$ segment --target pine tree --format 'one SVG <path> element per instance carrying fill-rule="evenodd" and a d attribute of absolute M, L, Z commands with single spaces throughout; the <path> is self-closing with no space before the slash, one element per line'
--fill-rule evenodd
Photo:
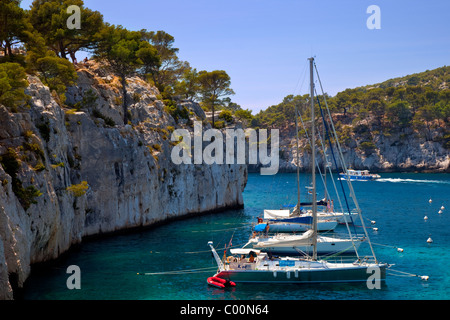
<path fill-rule="evenodd" d="M 215 70 L 210 72 L 204 71 L 200 71 L 198 74 L 198 80 L 200 87 L 200 94 L 201 100 L 205 105 L 211 109 L 212 113 L 212 124 L 214 128 L 215 122 L 214 115 L 215 111 L 215 107 L 223 104 L 223 100 L 219 98 L 234 94 L 234 91 L 230 87 L 231 82 L 229 75 L 225 71 L 221 70 Z"/>

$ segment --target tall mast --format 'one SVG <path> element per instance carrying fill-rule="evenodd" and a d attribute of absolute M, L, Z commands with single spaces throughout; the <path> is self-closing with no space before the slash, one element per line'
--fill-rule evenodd
<path fill-rule="evenodd" d="M 312 198 L 313 227 L 313 260 L 317 260 L 317 207 L 316 190 L 315 167 L 315 124 L 314 101 L 314 79 L 313 72 L 314 58 L 312 57 L 308 59 L 310 62 L 310 84 L 311 90 L 310 94 L 311 106 L 311 118 L 312 128 L 311 132 L 312 156 L 311 164 L 312 168 L 312 188 L 313 186 L 312 193 L 313 191 Z"/>
<path fill-rule="evenodd" d="M 297 104 L 295 104 L 295 118 L 296 138 L 296 150 L 297 178 L 297 194 L 298 198 L 297 203 L 297 213 L 300 214 L 300 191 L 299 172 L 299 142 L 298 123 L 298 113 Z"/>
<path fill-rule="evenodd" d="M 327 212 L 329 212 L 328 207 L 328 203 L 329 199 L 327 187 L 327 168 L 328 164 L 326 152 L 327 151 L 326 144 L 326 136 L 325 119 L 323 119 L 323 132 L 322 134 L 323 138 L 322 138 L 324 142 L 323 145 L 324 150 L 323 151 L 323 158 L 324 164 L 323 168 L 324 174 L 323 172 L 324 182 L 324 193 L 325 201 L 327 204 L 326 208 Z"/>

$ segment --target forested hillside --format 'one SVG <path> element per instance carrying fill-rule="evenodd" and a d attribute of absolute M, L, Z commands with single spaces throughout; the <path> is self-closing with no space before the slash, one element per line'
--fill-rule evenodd
<path fill-rule="evenodd" d="M 77 61 L 78 53 L 83 51 L 100 63 L 104 69 L 119 78 L 118 88 L 121 94 L 120 103 L 123 109 L 123 123 L 127 124 L 130 119 L 128 107 L 133 102 L 127 94 L 127 78 L 137 76 L 158 88 L 167 111 L 177 120 L 181 118 L 188 119 L 189 115 L 187 109 L 176 106 L 180 100 L 188 100 L 200 103 L 204 109 L 213 111 L 232 101 L 227 96 L 234 94 L 229 75 L 223 70 L 198 70 L 186 62 L 178 58 L 179 49 L 174 46 L 175 38 L 164 31 L 129 30 L 120 25 L 113 25 L 104 21 L 101 12 L 91 10 L 85 6 L 82 0 L 34 0 L 29 10 L 20 7 L 21 0 L 1 0 L 0 8 L 0 103 L 17 113 L 21 108 L 26 107 L 28 98 L 24 93 L 27 83 L 27 75 L 37 75 L 49 88 L 62 107 L 74 107 L 66 104 L 65 95 L 68 87 L 74 84 L 77 78 L 77 67 L 81 61 Z M 73 19 L 68 7 L 74 5 L 80 9 L 80 28 L 68 28 Z"/>
<path fill-rule="evenodd" d="M 445 66 L 437 69 L 390 80 L 377 84 L 345 90 L 332 97 L 327 95 L 325 97 L 331 112 L 338 135 L 349 165 L 357 170 L 365 168 L 377 171 L 448 171 L 450 160 L 449 156 L 450 144 L 450 91 L 448 85 L 450 81 L 450 67 Z M 280 104 L 272 106 L 256 114 L 250 122 L 253 128 L 280 128 L 282 166 L 288 172 L 296 167 L 294 153 L 295 126 L 294 107 L 298 107 L 307 131 L 310 127 L 309 95 L 298 96 L 288 95 Z M 304 128 L 300 125 L 301 151 L 302 156 L 299 166 L 303 169 L 309 167 L 308 153 L 310 149 L 306 139 Z M 324 96 L 318 96 L 320 106 L 325 107 Z M 315 103 L 316 115 L 320 116 L 319 103 Z M 316 119 L 316 125 L 320 125 L 320 120 Z"/>
<path fill-rule="evenodd" d="M 450 79 L 450 67 L 442 67 L 437 69 L 390 80 L 374 85 L 345 90 L 332 97 L 326 96 L 327 103 L 335 118 L 336 127 L 340 134 L 343 143 L 349 145 L 351 140 L 360 140 L 359 148 L 370 149 L 375 147 L 372 139 L 378 134 L 388 135 L 398 132 L 412 132 L 427 141 L 433 141 L 441 143 L 445 148 L 450 149 L 450 91 L 449 87 Z M 289 95 L 281 103 L 258 113 L 252 121 L 252 127 L 274 127 L 290 129 L 294 120 L 294 104 L 299 106 L 304 120 L 309 120 L 309 95 L 295 96 Z M 319 95 L 319 100 L 324 104 L 323 97 Z M 317 112 L 319 112 L 317 103 Z"/>

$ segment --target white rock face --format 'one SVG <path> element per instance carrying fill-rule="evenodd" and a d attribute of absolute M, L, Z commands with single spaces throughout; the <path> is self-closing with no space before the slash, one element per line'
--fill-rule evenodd
<path fill-rule="evenodd" d="M 410 129 L 406 129 L 405 132 L 399 132 L 392 134 L 380 134 L 374 138 L 373 142 L 375 147 L 373 150 L 365 151 L 360 148 L 360 141 L 351 140 L 348 145 L 341 144 L 342 150 L 347 168 L 358 169 L 368 169 L 374 172 L 413 172 L 417 171 L 430 172 L 450 172 L 450 154 L 448 150 L 444 148 L 443 144 L 437 141 L 426 141 L 424 137 L 420 137 Z M 295 132 L 282 137 L 280 143 L 280 172 L 295 172 L 297 163 L 296 150 Z M 300 151 L 299 160 L 300 171 L 311 172 L 311 156 L 306 139 L 301 138 L 299 146 Z M 323 169 L 323 158 L 318 151 L 316 159 Z M 249 172 L 259 172 L 259 166 L 249 166 Z M 328 159 L 332 164 L 333 171 L 335 169 L 335 165 L 331 156 L 330 151 L 328 151 Z M 335 156 L 338 157 L 336 148 L 334 147 Z M 341 170 L 339 160 L 337 159 L 339 170 Z"/>
<path fill-rule="evenodd" d="M 12 178 L 0 164 L 0 299 L 11 299 L 13 289 L 22 287 L 30 272 L 30 264 L 54 259 L 87 236 L 107 233 L 130 228 L 148 226 L 161 221 L 189 214 L 198 214 L 227 208 L 242 207 L 243 203 L 242 193 L 247 181 L 247 167 L 243 165 L 175 165 L 170 158 L 172 146 L 168 127 L 176 128 L 180 127 L 169 114 L 164 111 L 164 104 L 156 98 L 158 94 L 156 89 L 137 78 L 128 79 L 131 123 L 124 126 L 119 91 L 113 76 L 101 76 L 103 71 L 94 66 L 80 71 L 77 86 L 68 89 L 66 104 L 83 105 L 79 111 L 61 107 L 37 77 L 30 76 L 26 92 L 31 98 L 28 109 L 14 114 L 0 105 L 0 155 L 5 154 L 10 147 L 17 151 L 20 167 L 17 177 L 25 188 L 32 185 L 43 194 L 26 210 L 14 192 L 12 185 Z M 78 197 L 67 191 L 67 187 L 78 184 L 86 180 L 89 186 L 86 193 Z M 35 144 L 43 151 L 42 155 L 22 147 L 28 142 Z M 97 97 L 94 103 L 82 100 L 90 89 L 89 94 Z M 192 119 L 202 119 L 205 115 L 193 112 Z M 44 170 L 36 170 L 39 161 L 46 166 Z M 185 103 L 190 111 L 201 108 Z M 33 133 L 31 137 L 25 137 L 27 130 Z M 180 126 L 192 130 L 187 124 Z"/>

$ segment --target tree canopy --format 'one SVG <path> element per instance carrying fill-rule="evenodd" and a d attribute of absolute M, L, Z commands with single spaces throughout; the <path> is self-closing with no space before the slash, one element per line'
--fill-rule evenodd
<path fill-rule="evenodd" d="M 151 31 L 144 29 L 137 31 L 128 30 L 122 26 L 104 22 L 102 14 L 86 7 L 83 0 L 33 0 L 29 10 L 25 10 L 20 7 L 21 0 L 0 0 L 0 49 L 3 53 L 0 62 L 18 62 L 24 67 L 26 72 L 37 74 L 46 85 L 59 96 L 61 104 L 65 101 L 64 94 L 68 85 L 73 85 L 77 77 L 76 69 L 77 63 L 76 59 L 78 51 L 85 51 L 92 55 L 95 59 L 119 78 L 122 86 L 122 103 L 124 124 L 129 120 L 127 89 L 127 77 L 138 75 L 156 86 L 159 90 L 169 112 L 176 119 L 190 114 L 184 111 L 180 113 L 177 104 L 180 99 L 184 99 L 201 102 L 205 108 L 213 109 L 228 103 L 221 98 L 234 93 L 230 86 L 230 79 L 225 71 L 200 71 L 190 66 L 188 62 L 180 60 L 178 56 L 179 49 L 175 47 L 175 38 L 163 30 Z M 70 27 L 68 22 L 79 17 L 79 27 Z M 75 15 L 72 11 L 73 7 L 79 9 Z M 13 92 L 19 96 L 18 92 L 9 90 L 8 96 Z M 17 75 L 25 77 L 24 73 L 18 72 Z M 241 108 L 235 103 L 236 110 Z M 12 50 L 19 47 L 21 51 Z M 73 64 L 69 63 L 68 58 L 72 60 Z"/>
<path fill-rule="evenodd" d="M 97 11 L 93 11 L 85 7 L 83 0 L 62 0 L 56 1 L 38 0 L 34 0 L 29 13 L 29 19 L 32 25 L 44 38 L 46 45 L 54 51 L 60 58 L 66 58 L 68 54 L 75 61 L 75 53 L 80 50 L 93 50 L 96 46 L 96 34 L 103 28 L 103 16 Z M 67 27 L 67 22 L 72 13 L 66 11 L 70 5 L 75 5 L 80 8 L 81 28 L 79 29 Z"/>
<path fill-rule="evenodd" d="M 29 39 L 31 26 L 27 19 L 26 11 L 20 8 L 20 0 L 2 0 L 0 3 L 0 46 L 3 48 L 5 56 L 7 55 L 11 58 L 13 56 L 12 47 L 16 44 L 23 42 Z"/>
<path fill-rule="evenodd" d="M 201 71 L 198 73 L 199 93 L 200 99 L 203 104 L 212 111 L 212 123 L 214 127 L 214 115 L 216 106 L 220 106 L 223 105 L 223 100 L 220 98 L 235 94 L 234 91 L 230 88 L 231 82 L 229 75 L 225 71 L 221 70 L 215 70 L 210 72 L 206 71 Z"/>
<path fill-rule="evenodd" d="M 445 146 L 450 149 L 450 90 L 447 85 L 450 81 L 450 66 L 436 69 L 400 78 L 388 80 L 383 83 L 341 91 L 333 97 L 326 96 L 327 103 L 337 120 L 337 128 L 346 141 L 348 141 L 348 129 L 365 139 L 375 134 L 383 133 L 388 135 L 397 132 L 410 132 L 411 129 L 418 134 L 423 136 L 427 140 L 442 141 Z M 294 121 L 293 106 L 298 105 L 304 121 L 309 119 L 309 99 L 308 95 L 300 96 L 288 95 L 280 104 L 272 106 L 258 113 L 251 122 L 253 127 L 269 127 L 288 128 Z M 319 95 L 319 101 L 324 105 L 323 97 Z M 318 105 L 316 102 L 316 114 L 320 114 Z M 432 129 L 437 132 L 432 136 Z"/>
<path fill-rule="evenodd" d="M 160 91 L 164 91 L 167 86 L 175 86 L 177 81 L 181 78 L 185 70 L 189 68 L 189 64 L 180 60 L 177 55 L 179 49 L 173 47 L 175 40 L 173 36 L 161 30 L 156 32 L 143 29 L 140 31 L 142 39 L 149 42 L 156 50 L 159 57 L 159 61 L 149 61 L 143 64 L 146 71 L 151 77 L 155 85 Z"/>
<path fill-rule="evenodd" d="M 142 40 L 139 32 L 127 30 L 121 26 L 107 25 L 101 31 L 98 37 L 99 41 L 95 56 L 97 60 L 106 62 L 105 66 L 120 78 L 122 86 L 122 98 L 124 123 L 128 123 L 128 103 L 127 99 L 126 78 L 131 75 L 138 69 L 142 67 L 145 61 L 158 61 L 156 52 L 148 42 Z"/>
<path fill-rule="evenodd" d="M 15 109 L 16 104 L 23 102 L 26 98 L 24 90 L 29 83 L 25 80 L 26 76 L 24 68 L 17 63 L 11 63 L 0 63 L 0 103 L 8 107 Z"/>

